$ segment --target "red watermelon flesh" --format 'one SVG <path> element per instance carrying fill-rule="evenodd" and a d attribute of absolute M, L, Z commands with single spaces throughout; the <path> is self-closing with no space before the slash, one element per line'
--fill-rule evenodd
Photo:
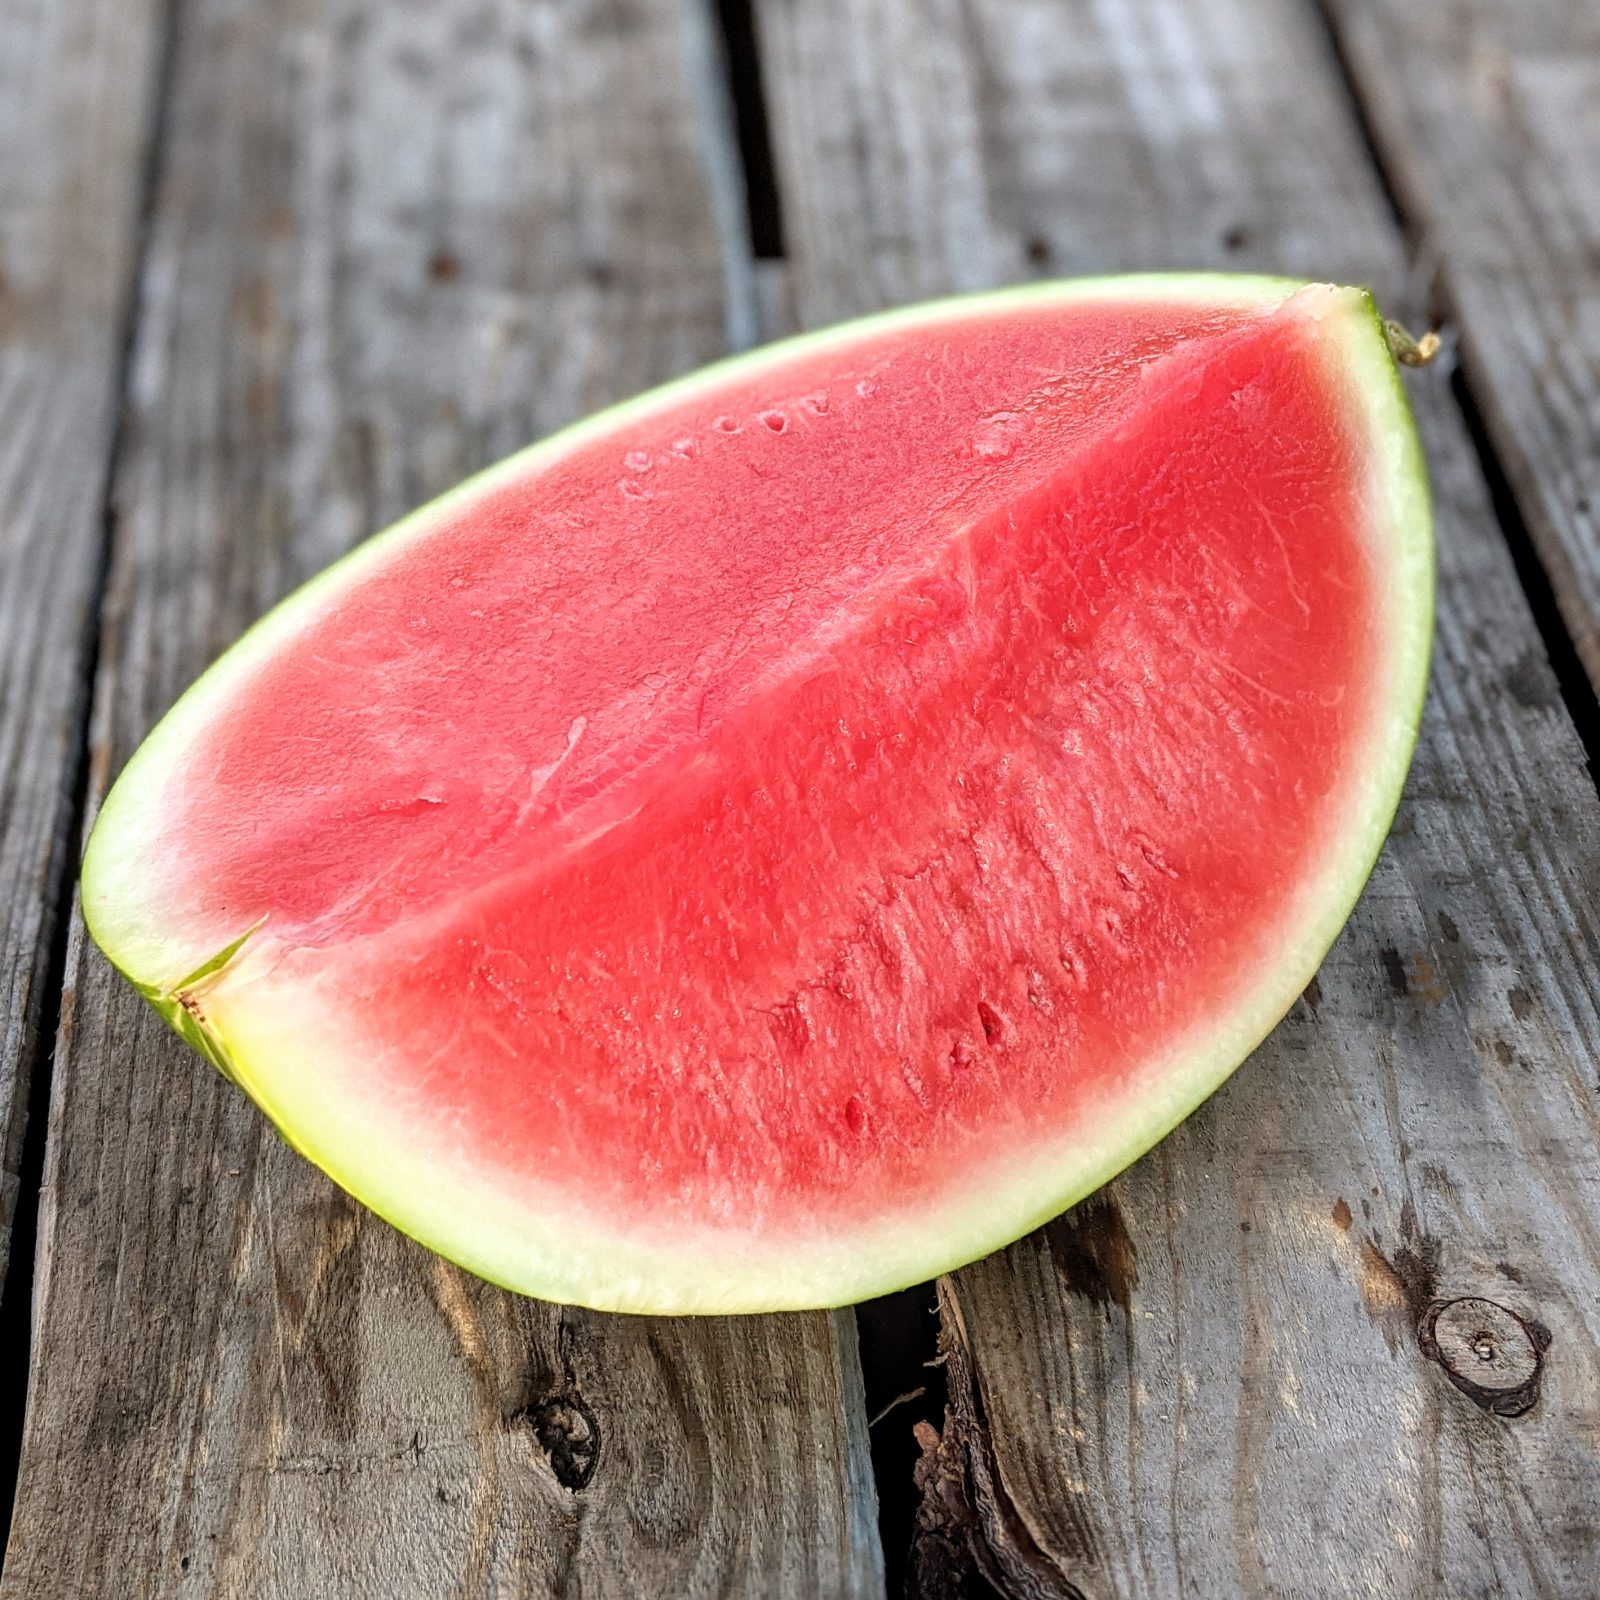
<path fill-rule="evenodd" d="M 1013 1238 L 1116 1172 L 1216 1087 L 1290 1005 L 1350 910 L 1393 812 L 1415 734 L 1431 624 L 1431 547 L 1425 478 L 1381 327 L 1363 293 L 1275 280 L 1208 277 L 1107 280 L 944 302 L 768 348 L 616 409 L 505 462 L 371 542 L 275 611 L 200 681 L 138 753 L 104 807 L 85 866 L 84 906 L 96 939 L 177 1027 L 260 1102 L 294 1144 L 403 1229 L 485 1275 L 525 1292 L 628 1310 L 710 1310 L 834 1304 L 927 1276 Z"/>

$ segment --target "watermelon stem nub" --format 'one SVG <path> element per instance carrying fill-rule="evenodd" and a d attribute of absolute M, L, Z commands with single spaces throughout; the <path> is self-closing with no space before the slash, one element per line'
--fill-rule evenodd
<path fill-rule="evenodd" d="M 1383 327 L 1389 348 L 1396 361 L 1403 365 L 1419 367 L 1428 365 L 1435 359 L 1441 349 L 1441 337 L 1436 331 L 1430 330 L 1418 337 L 1414 336 L 1398 321 L 1384 318 Z"/>

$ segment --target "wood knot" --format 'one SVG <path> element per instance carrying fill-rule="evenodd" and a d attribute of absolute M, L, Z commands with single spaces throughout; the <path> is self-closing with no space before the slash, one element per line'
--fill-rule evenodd
<path fill-rule="evenodd" d="M 1523 1415 L 1536 1403 L 1540 1390 L 1544 1356 L 1552 1337 L 1541 1322 L 1525 1319 L 1496 1302 L 1474 1296 L 1433 1303 L 1428 1308 L 1418 1328 L 1418 1344 L 1425 1356 L 1439 1364 L 1455 1387 L 1486 1411 L 1506 1418 Z"/>
<path fill-rule="evenodd" d="M 580 1394 L 570 1391 L 552 1396 L 513 1414 L 511 1421 L 526 1426 L 549 1461 L 553 1474 L 562 1486 L 573 1493 L 584 1489 L 592 1479 L 600 1456 L 601 1436 L 597 1420 L 592 1410 Z"/>

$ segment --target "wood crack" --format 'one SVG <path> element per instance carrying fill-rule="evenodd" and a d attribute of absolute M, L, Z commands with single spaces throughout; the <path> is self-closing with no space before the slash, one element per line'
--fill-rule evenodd
<path fill-rule="evenodd" d="M 906 1592 L 914 1600 L 948 1596 L 971 1600 L 993 1595 L 1005 1600 L 1089 1600 L 1073 1573 L 1039 1544 L 1021 1508 L 1009 1495 L 990 1432 L 957 1287 L 946 1277 L 938 1285 L 941 1320 L 940 1349 L 949 1393 L 942 1431 L 923 1420 L 915 1430 L 922 1456 L 914 1472 L 920 1494 Z M 1088 1526 L 1083 1527 L 1084 1539 L 1093 1541 Z"/>
<path fill-rule="evenodd" d="M 1600 684 L 1586 669 L 1575 637 L 1558 601 L 1558 579 L 1532 535 L 1520 497 L 1489 431 L 1473 373 L 1463 363 L 1459 340 L 1451 335 L 1448 346 L 1451 394 L 1478 459 L 1504 543 L 1509 551 L 1562 700 L 1583 745 L 1590 777 L 1600 787 Z M 1453 323 L 1461 320 L 1453 263 L 1440 248 L 1426 205 L 1414 204 L 1403 183 L 1404 166 L 1394 160 L 1369 102 L 1371 90 L 1346 41 L 1340 0 L 1310 0 L 1327 40 L 1329 53 L 1348 100 L 1351 116 L 1391 213 L 1414 259 L 1427 261 L 1433 284 L 1430 296 Z M 1441 347 L 1435 336 L 1424 360 L 1432 360 Z M 1561 585 L 1570 593 L 1573 583 Z"/>

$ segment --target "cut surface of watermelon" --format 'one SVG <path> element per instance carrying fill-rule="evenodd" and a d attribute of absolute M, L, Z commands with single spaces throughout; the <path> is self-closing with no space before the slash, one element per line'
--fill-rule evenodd
<path fill-rule="evenodd" d="M 1426 475 L 1381 324 L 1364 292 L 1273 279 L 1157 276 L 1046 285 L 913 308 L 756 351 L 611 410 L 519 454 L 373 539 L 267 616 L 193 687 L 135 755 L 102 809 L 85 860 L 82 903 L 94 938 L 184 1036 L 258 1101 L 294 1146 L 405 1231 L 490 1279 L 548 1298 L 643 1312 L 743 1310 L 839 1304 L 930 1276 L 1013 1239 L 1115 1174 L 1217 1087 L 1299 995 L 1350 911 L 1393 815 L 1420 717 L 1431 626 L 1432 549 Z"/>

